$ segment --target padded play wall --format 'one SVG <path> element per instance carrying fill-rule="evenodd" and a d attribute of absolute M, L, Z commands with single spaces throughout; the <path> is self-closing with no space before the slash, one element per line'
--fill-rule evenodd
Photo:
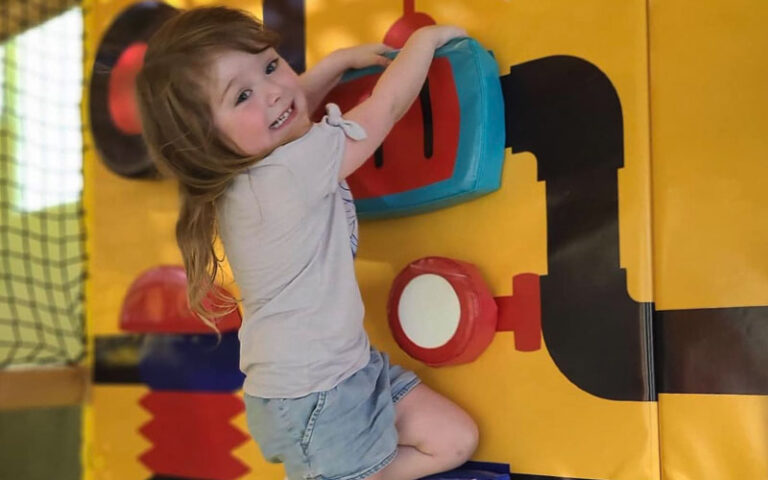
<path fill-rule="evenodd" d="M 494 101 L 504 123 L 480 128 L 502 131 L 503 165 L 494 192 L 423 213 L 361 221 L 356 269 L 366 307 L 365 325 L 374 344 L 466 409 L 478 422 L 482 440 L 473 460 L 509 464 L 514 478 L 645 480 L 768 480 L 768 119 L 767 4 L 756 0 L 721 1 L 509 0 L 417 0 L 414 8 L 440 23 L 459 23 L 495 58 L 501 96 Z M 236 368 L 237 338 L 230 332 L 217 352 L 208 347 L 216 340 L 205 332 L 141 330 L 124 323 L 124 301 L 134 280 L 156 267 L 181 264 L 173 234 L 178 202 L 173 181 L 118 175 L 104 164 L 104 147 L 96 148 L 93 92 L 88 95 L 86 138 L 86 206 L 89 236 L 88 326 L 93 348 L 94 384 L 87 417 L 86 477 L 127 480 L 157 478 L 281 480 L 282 467 L 265 463 L 247 433 Z M 393 334 L 387 307 L 396 276 L 423 257 L 441 257 L 474 265 L 497 308 L 498 323 L 474 360 L 435 367 Z M 398 0 L 228 1 L 265 17 L 267 23 L 287 36 L 282 52 L 299 71 L 338 47 L 380 40 L 414 2 Z M 86 73 L 93 82 L 94 63 L 106 32 L 133 2 L 101 0 L 86 2 Z M 140 157 L 129 124 L 110 133 L 128 139 L 120 149 L 129 159 Z M 431 169 L 417 150 L 411 164 L 395 162 L 393 177 L 407 177 L 412 169 Z M 447 97 L 431 95 L 435 129 L 441 129 L 440 104 Z M 462 120 L 457 135 L 473 127 Z"/>

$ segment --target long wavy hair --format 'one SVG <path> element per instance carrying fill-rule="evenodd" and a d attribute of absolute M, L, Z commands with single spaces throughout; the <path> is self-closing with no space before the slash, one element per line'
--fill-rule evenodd
<path fill-rule="evenodd" d="M 234 177 L 254 164 L 259 158 L 241 156 L 227 146 L 217 133 L 210 105 L 210 64 L 215 55 L 232 50 L 256 54 L 278 44 L 278 35 L 266 29 L 260 21 L 245 11 L 224 7 L 203 7 L 183 11 L 166 21 L 149 40 L 143 66 L 136 78 L 137 101 L 145 140 L 151 157 L 161 171 L 178 179 L 181 205 L 176 227 L 176 239 L 182 254 L 188 282 L 188 300 L 191 310 L 218 333 L 214 318 L 238 308 L 235 301 L 225 298 L 214 286 L 224 258 L 217 257 L 214 245 L 217 234 L 216 204 Z"/>

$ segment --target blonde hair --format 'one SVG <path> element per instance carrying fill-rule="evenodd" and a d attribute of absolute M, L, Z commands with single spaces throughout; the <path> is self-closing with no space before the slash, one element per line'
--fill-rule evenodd
<path fill-rule="evenodd" d="M 259 159 L 243 156 L 229 148 L 215 130 L 209 98 L 209 67 L 214 55 L 233 50 L 256 54 L 278 44 L 278 36 L 265 28 L 259 20 L 245 11 L 224 7 L 202 7 L 183 11 L 165 22 L 149 41 L 143 66 L 136 79 L 137 100 L 145 139 L 150 155 L 161 171 L 178 178 L 181 203 L 180 213 L 176 225 L 176 239 L 182 255 L 188 283 L 188 298 L 190 309 L 217 332 L 213 318 L 237 309 L 236 301 L 228 298 L 213 288 L 224 258 L 216 257 L 214 246 L 217 231 L 215 205 L 233 178 Z M 213 305 L 205 305 L 204 300 L 212 290 L 215 298 Z"/>

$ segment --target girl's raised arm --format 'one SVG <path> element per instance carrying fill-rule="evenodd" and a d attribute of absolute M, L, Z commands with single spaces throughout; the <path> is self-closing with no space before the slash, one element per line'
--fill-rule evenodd
<path fill-rule="evenodd" d="M 352 68 L 363 68 L 374 65 L 386 67 L 390 62 L 388 58 L 381 55 L 393 49 L 383 44 L 364 44 L 358 46 L 340 49 L 333 52 L 319 61 L 316 65 L 299 76 L 300 82 L 306 96 L 309 114 L 312 114 L 320 105 L 322 101 L 330 91 L 338 82 L 345 71 Z"/>
<path fill-rule="evenodd" d="M 420 29 L 413 33 L 397 56 L 379 78 L 370 97 L 343 115 L 345 118 L 359 123 L 366 130 L 367 138 L 363 140 L 354 140 L 348 139 L 339 174 L 339 179 L 344 179 L 362 165 L 377 149 L 396 122 L 406 113 L 418 94 L 425 80 L 435 50 L 453 38 L 467 35 L 464 30 L 453 26 L 428 26 Z"/>

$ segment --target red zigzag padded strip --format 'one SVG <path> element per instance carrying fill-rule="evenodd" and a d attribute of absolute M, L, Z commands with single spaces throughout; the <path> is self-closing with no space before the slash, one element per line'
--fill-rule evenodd
<path fill-rule="evenodd" d="M 251 438 L 231 424 L 231 419 L 245 409 L 241 398 L 231 394 L 168 392 L 154 391 L 142 398 L 140 404 L 153 415 L 153 419 L 140 428 L 140 433 L 153 444 L 152 448 L 140 456 L 140 461 L 154 473 L 192 478 L 203 478 L 215 480 L 233 480 L 242 476 L 249 471 L 248 467 L 232 455 L 232 450 Z"/>

